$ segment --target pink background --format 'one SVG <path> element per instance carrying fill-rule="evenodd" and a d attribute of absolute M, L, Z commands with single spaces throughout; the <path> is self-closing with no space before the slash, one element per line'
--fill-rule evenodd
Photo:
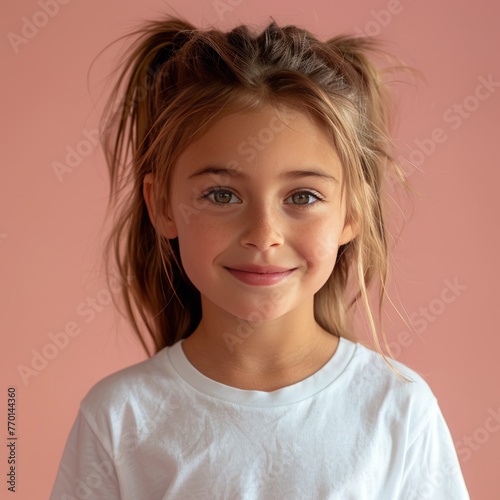
<path fill-rule="evenodd" d="M 500 83 L 479 90 L 481 99 L 473 96 L 482 78 L 499 83 L 500 5 L 495 1 L 369 0 L 354 3 L 329 0 L 220 0 L 227 8 L 220 16 L 213 0 L 127 1 L 67 0 L 47 16 L 40 14 L 45 1 L 25 0 L 2 5 L 1 19 L 3 75 L 2 84 L 2 165 L 0 187 L 1 356 L 0 435 L 6 435 L 7 387 L 17 386 L 18 499 L 48 498 L 68 431 L 84 394 L 99 378 L 144 358 L 128 326 L 110 304 L 100 258 L 108 182 L 101 151 L 86 138 L 95 128 L 107 88 L 99 82 L 114 66 L 116 49 L 110 50 L 97 60 L 86 83 L 90 64 L 104 46 L 133 27 L 140 20 L 174 10 L 198 25 L 216 24 L 225 28 L 240 22 L 262 24 L 272 15 L 277 21 L 303 25 L 323 38 L 343 31 L 361 31 L 389 40 L 394 53 L 423 72 L 428 82 L 401 88 L 399 126 L 395 135 L 403 157 L 419 162 L 422 172 L 415 171 L 410 179 L 422 195 L 415 203 L 393 258 L 396 268 L 391 289 L 413 317 L 421 335 L 406 337 L 402 320 L 385 321 L 399 359 L 423 374 L 438 398 L 458 450 L 463 472 L 472 498 L 493 499 L 500 495 L 500 376 L 498 327 L 494 315 L 498 305 L 498 235 L 498 124 L 500 108 Z M 65 163 L 69 147 L 81 152 L 72 170 L 57 178 L 53 162 Z M 36 21 L 40 26 L 15 48 L 11 42 L 13 34 L 20 36 L 27 21 Z M 72 333 L 66 345 L 53 351 L 51 338 L 66 328 Z M 1 494 L 4 498 L 7 450 L 0 452 Z M 33 364 L 38 368 L 23 379 L 18 371 Z M 44 351 L 49 360 L 32 359 Z M 462 286 L 453 293 L 447 282 Z"/>

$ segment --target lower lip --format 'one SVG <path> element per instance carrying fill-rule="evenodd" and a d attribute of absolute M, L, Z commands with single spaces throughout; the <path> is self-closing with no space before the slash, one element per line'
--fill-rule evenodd
<path fill-rule="evenodd" d="M 275 284 L 281 282 L 293 273 L 295 269 L 288 270 L 283 272 L 261 273 L 257 273 L 241 271 L 228 268 L 226 268 L 234 277 L 244 283 L 249 285 L 260 286 L 267 286 Z"/>

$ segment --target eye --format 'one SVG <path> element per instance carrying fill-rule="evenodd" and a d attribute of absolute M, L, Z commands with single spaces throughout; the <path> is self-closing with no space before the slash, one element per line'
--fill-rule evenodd
<path fill-rule="evenodd" d="M 215 204 L 224 205 L 228 205 L 236 203 L 241 203 L 241 200 L 231 191 L 227 189 L 223 188 L 213 188 L 203 194 L 201 197 L 209 200 Z"/>
<path fill-rule="evenodd" d="M 294 193 L 285 200 L 285 204 L 286 203 L 297 205 L 305 205 L 303 206 L 311 205 L 319 201 L 322 201 L 322 197 L 316 192 L 306 190 L 302 190 Z"/>

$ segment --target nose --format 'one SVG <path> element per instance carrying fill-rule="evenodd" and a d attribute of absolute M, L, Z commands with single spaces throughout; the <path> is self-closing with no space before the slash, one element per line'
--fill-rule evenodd
<path fill-rule="evenodd" d="M 283 228 L 283 223 L 278 208 L 274 208 L 270 206 L 262 204 L 258 207 L 254 205 L 249 207 L 243 215 L 241 222 L 241 229 L 240 244 L 245 247 L 252 248 L 256 248 L 260 251 L 268 250 L 269 248 L 282 246 L 284 241 Z"/>

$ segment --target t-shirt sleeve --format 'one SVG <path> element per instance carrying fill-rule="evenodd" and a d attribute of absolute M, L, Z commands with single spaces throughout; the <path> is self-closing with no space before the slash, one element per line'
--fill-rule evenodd
<path fill-rule="evenodd" d="M 470 500 L 450 431 L 436 399 L 428 414 L 428 418 L 409 445 L 406 455 L 400 497 L 408 500 L 427 499 L 442 500 Z"/>
<path fill-rule="evenodd" d="M 113 461 L 88 423 L 84 415 L 80 410 L 68 437 L 63 453 L 51 495 L 49 500 L 72 500 L 76 498 L 95 499 L 119 499 L 120 495 L 118 481 Z"/>

